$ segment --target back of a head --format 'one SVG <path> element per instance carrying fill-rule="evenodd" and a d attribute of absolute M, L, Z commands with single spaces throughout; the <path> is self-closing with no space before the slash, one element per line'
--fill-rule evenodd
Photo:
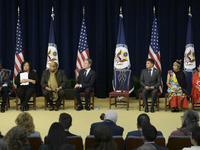
<path fill-rule="evenodd" d="M 183 123 L 181 129 L 187 136 L 189 132 L 192 132 L 192 130 L 194 127 L 198 127 L 199 125 L 199 113 L 193 110 L 188 110 L 184 113 L 183 118 Z"/>
<path fill-rule="evenodd" d="M 200 127 L 195 127 L 194 129 L 193 127 L 192 134 L 192 139 L 195 140 L 195 141 L 199 147 L 200 145 Z"/>
<path fill-rule="evenodd" d="M 15 126 L 17 127 L 13 127 L 11 130 L 10 129 L 6 135 L 5 134 L 4 140 L 7 144 L 9 148 L 9 150 L 20 150 L 24 149 L 23 146 L 28 145 L 28 141 L 27 134 L 25 128 L 20 126 Z"/>
<path fill-rule="evenodd" d="M 157 150 L 156 147 L 149 143 L 147 143 L 143 145 L 138 148 L 137 150 Z"/>
<path fill-rule="evenodd" d="M 66 135 L 64 131 L 64 128 L 60 123 L 56 122 L 52 124 L 49 130 L 48 135 L 48 144 L 51 148 L 51 150 L 56 150 L 60 148 L 60 146 L 63 146 L 61 145 L 67 142 Z"/>
<path fill-rule="evenodd" d="M 142 126 L 142 133 L 146 141 L 152 142 L 156 139 L 157 135 L 157 131 L 155 127 L 153 125 L 150 124 Z"/>
<path fill-rule="evenodd" d="M 21 126 L 25 128 L 28 135 L 28 136 L 32 133 L 33 133 L 35 129 L 35 125 L 34 125 L 32 116 L 27 112 L 23 112 L 19 114 L 16 119 L 15 122 L 18 126 Z"/>
<path fill-rule="evenodd" d="M 102 125 L 99 125 L 99 126 L 95 128 L 94 133 L 94 149 L 97 150 L 114 150 L 116 149 L 116 145 L 113 139 L 112 134 L 108 128 Z"/>
<path fill-rule="evenodd" d="M 72 123 L 72 119 L 71 115 L 70 115 L 66 113 L 61 113 L 59 117 L 59 123 L 63 125 L 64 129 L 69 129 L 71 127 Z"/>
<path fill-rule="evenodd" d="M 139 128 L 142 128 L 143 124 L 144 125 L 150 124 L 150 119 L 148 115 L 144 113 L 142 114 L 140 114 L 137 119 L 137 124 Z"/>
<path fill-rule="evenodd" d="M 111 109 L 107 111 L 105 115 L 105 119 L 113 121 L 115 123 L 116 123 L 118 116 L 117 112 L 113 110 L 111 110 Z"/>
<path fill-rule="evenodd" d="M 8 150 L 8 146 L 7 145 L 2 138 L 1 140 L 0 138 L 0 150 Z"/>

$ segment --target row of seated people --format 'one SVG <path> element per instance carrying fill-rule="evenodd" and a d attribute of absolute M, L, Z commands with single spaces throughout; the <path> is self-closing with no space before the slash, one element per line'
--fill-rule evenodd
<path fill-rule="evenodd" d="M 49 110 L 52 111 L 53 109 L 57 111 L 59 108 L 61 104 L 61 102 L 65 95 L 65 90 L 67 87 L 67 78 L 65 74 L 64 70 L 62 70 L 58 69 L 58 65 L 56 62 L 52 62 L 50 65 L 49 69 L 45 70 L 42 75 L 42 78 L 40 83 L 42 88 L 42 91 L 43 95 L 50 105 Z M 20 110 L 25 111 L 29 110 L 29 107 L 28 102 L 32 96 L 36 91 L 36 89 L 39 83 L 39 80 L 36 73 L 32 68 L 29 62 L 26 61 L 22 63 L 21 68 L 22 71 L 18 73 L 18 74 L 15 79 L 15 83 L 17 86 L 17 96 L 19 97 L 21 105 Z M 91 68 L 92 60 L 87 58 L 84 62 L 84 69 L 80 71 L 79 75 L 77 79 L 77 83 L 74 88 L 76 98 L 77 102 L 79 105 L 77 110 L 82 110 L 83 108 L 82 103 L 80 98 L 80 94 L 81 92 L 85 92 L 85 108 L 86 110 L 90 110 L 90 108 L 88 104 L 90 93 L 94 91 L 95 73 Z M 0 86 L 0 90 L 3 98 L 3 101 L 1 107 L 1 112 L 5 112 L 5 105 L 6 101 L 8 98 L 8 81 L 6 80 L 1 80 Z M 53 105 L 53 99 L 57 100 L 55 105 Z M 3 71 L 2 67 L 0 64 L 0 71 Z"/>
<path fill-rule="evenodd" d="M 105 115 L 102 119 L 104 118 L 104 121 L 92 124 L 90 130 L 90 135 L 94 135 L 96 139 L 97 138 L 100 138 L 105 137 L 110 135 L 113 136 L 122 136 L 123 134 L 124 128 L 117 125 L 116 123 L 118 116 L 116 111 L 112 110 L 108 110 Z M 146 114 L 140 114 L 137 119 L 137 126 L 138 130 L 129 132 L 126 137 L 125 141 L 124 142 L 125 148 L 123 149 L 126 149 L 127 141 L 130 137 L 141 137 L 143 140 L 145 144 L 151 144 L 158 149 L 163 147 L 161 147 L 157 145 L 153 142 L 156 138 L 157 136 L 159 137 L 163 137 L 163 136 L 162 132 L 156 130 L 156 128 L 152 125 L 151 125 L 149 116 Z M 48 137 L 47 136 L 48 142 L 45 142 L 45 144 L 50 142 L 51 144 L 51 141 L 57 141 L 58 140 L 57 137 L 61 137 L 63 136 L 60 136 L 64 134 L 65 140 L 63 141 L 66 141 L 66 136 L 71 137 L 76 136 L 76 135 L 69 132 L 69 129 L 72 124 L 72 118 L 69 114 L 63 113 L 61 113 L 59 119 L 59 123 L 53 123 L 49 130 Z M 182 118 L 182 126 L 177 130 L 172 132 L 170 136 L 193 136 L 192 132 L 195 128 L 195 133 L 199 133 L 200 132 L 199 123 L 199 113 L 195 111 L 191 110 L 189 110 L 185 112 Z M 19 126 L 25 128 L 27 137 L 29 138 L 34 137 L 39 137 L 42 144 L 42 139 L 39 132 L 35 131 L 35 127 L 34 125 L 32 116 L 28 113 L 27 112 L 23 112 L 21 113 L 20 113 L 15 121 L 18 127 Z M 18 136 L 8 132 L 6 136 L 4 138 L 9 144 L 9 140 L 13 137 L 6 137 L 9 136 L 15 136 L 12 138 L 16 138 Z M 40 146 L 45 149 L 49 146 L 52 146 L 47 144 L 48 145 Z M 103 130 L 103 133 L 99 133 L 99 137 L 95 134 L 98 132 L 102 132 Z M 111 133 L 105 133 L 106 131 L 107 130 Z M 16 143 L 10 143 L 12 146 L 12 144 L 17 145 Z M 13 131 L 14 130 L 19 130 L 14 127 Z M 197 144 L 197 143 L 193 145 L 199 146 Z M 102 140 L 107 140 L 107 138 Z M 106 128 L 107 129 L 102 129 L 102 128 Z M 61 138 L 59 141 L 62 141 Z M 98 127 L 100 128 L 98 131 Z M 59 145 L 61 146 L 61 142 Z M 21 130 L 23 129 L 18 129 Z M 60 135 L 57 134 L 62 134 Z"/>
<path fill-rule="evenodd" d="M 167 89 L 169 102 L 172 109 L 172 112 L 178 112 L 180 108 L 187 109 L 189 104 L 190 96 L 191 98 L 191 95 L 195 105 L 200 102 L 200 64 L 198 64 L 197 69 L 197 71 L 193 74 L 192 83 L 192 88 L 191 93 L 187 93 L 187 88 L 186 79 L 184 71 L 181 70 L 181 60 L 176 60 L 173 64 L 173 69 L 168 71 L 167 78 L 167 83 L 166 83 L 168 87 Z M 142 97 L 144 101 L 145 108 L 145 112 L 149 112 L 148 103 L 147 99 L 149 94 L 151 94 L 152 99 L 151 106 L 151 110 L 150 110 L 153 114 L 154 110 L 154 104 L 156 101 L 157 96 L 159 91 L 159 87 L 161 84 L 161 76 L 160 71 L 155 68 L 154 67 L 154 60 L 152 59 L 147 59 L 146 62 L 146 69 L 143 69 L 140 76 L 140 84 L 142 87 Z"/>
<path fill-rule="evenodd" d="M 42 76 L 41 83 L 43 94 L 44 96 L 50 104 L 50 110 L 58 110 L 60 106 L 61 101 L 65 94 L 64 90 L 67 84 L 67 79 L 63 70 L 58 69 L 58 66 L 56 62 L 52 62 L 49 69 L 44 71 Z M 178 111 L 179 107 L 188 108 L 190 94 L 187 91 L 186 81 L 184 72 L 180 69 L 182 61 L 178 60 L 173 63 L 173 69 L 168 72 L 167 79 L 167 83 L 169 96 L 169 102 L 173 112 Z M 142 97 L 144 101 L 145 107 L 145 112 L 149 112 L 147 98 L 147 96 L 151 93 L 152 98 L 151 107 L 151 112 L 155 112 L 154 109 L 154 104 L 156 100 L 157 94 L 159 91 L 159 87 L 161 83 L 161 76 L 159 71 L 154 66 L 154 59 L 146 59 L 146 69 L 143 69 L 141 73 L 140 80 L 141 87 L 143 88 L 142 93 Z M 15 80 L 15 84 L 17 85 L 17 93 L 21 101 L 21 110 L 23 111 L 29 109 L 28 102 L 31 97 L 36 90 L 36 86 L 38 82 L 37 74 L 33 71 L 31 66 L 29 62 L 23 62 L 22 65 L 22 72 L 18 74 Z M 85 92 L 85 99 L 86 103 L 85 110 L 91 110 L 88 104 L 90 93 L 94 91 L 95 73 L 91 68 L 92 62 L 91 58 L 84 61 L 84 69 L 80 71 L 74 91 L 78 105 L 77 111 L 83 110 L 83 106 L 80 99 L 80 92 Z M 197 70 L 193 76 L 192 84 L 193 86 L 191 95 L 192 95 L 195 104 L 199 103 L 200 97 L 200 65 L 198 65 Z M 28 79 L 21 79 L 21 74 L 24 72 L 28 73 Z M 1 107 L 1 112 L 5 112 L 5 102 L 3 97 L 3 103 Z M 56 105 L 54 107 L 52 99 L 57 99 Z"/>

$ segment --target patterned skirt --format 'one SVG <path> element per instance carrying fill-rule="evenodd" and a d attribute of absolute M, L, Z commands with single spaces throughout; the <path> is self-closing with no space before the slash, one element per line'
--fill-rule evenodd
<path fill-rule="evenodd" d="M 177 107 L 181 107 L 187 109 L 189 104 L 189 102 L 186 97 L 184 93 L 180 93 L 170 92 L 169 95 L 169 101 L 171 108 Z"/>

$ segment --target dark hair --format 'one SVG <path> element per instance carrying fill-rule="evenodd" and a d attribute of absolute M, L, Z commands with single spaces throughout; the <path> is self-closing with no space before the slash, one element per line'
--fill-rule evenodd
<path fill-rule="evenodd" d="M 59 122 L 62 126 L 63 124 L 64 129 L 69 129 L 71 127 L 72 123 L 72 119 L 71 115 L 70 115 L 66 113 L 61 113 L 59 117 Z"/>
<path fill-rule="evenodd" d="M 146 141 L 150 141 L 151 142 L 155 140 L 157 136 L 157 131 L 155 127 L 153 125 L 149 124 L 147 125 L 143 125 L 142 128 L 142 133 Z"/>
<path fill-rule="evenodd" d="M 105 116 L 105 113 L 103 113 L 100 115 L 100 119 L 103 120 L 104 120 Z"/>
<path fill-rule="evenodd" d="M 6 143 L 4 143 L 6 142 L 2 140 L 4 139 L 0 139 L 0 150 L 8 150 L 8 147 Z"/>
<path fill-rule="evenodd" d="M 199 147 L 200 145 L 200 127 L 195 127 L 194 129 L 193 127 L 192 134 L 192 139 L 195 140 L 195 141 Z"/>
<path fill-rule="evenodd" d="M 50 146 L 51 150 L 58 150 L 64 143 L 68 143 L 67 142 L 66 134 L 65 134 L 63 126 L 60 123 L 56 122 L 52 124 L 49 130 L 48 135 L 48 145 Z"/>
<path fill-rule="evenodd" d="M 146 58 L 146 63 L 148 61 L 152 63 L 153 64 L 154 64 L 154 60 L 150 58 L 148 58 L 147 60 Z"/>
<path fill-rule="evenodd" d="M 137 119 L 137 124 L 139 128 L 140 126 L 140 128 L 144 125 L 150 124 L 150 119 L 148 115 L 144 113 L 142 114 L 140 114 Z"/>
<path fill-rule="evenodd" d="M 31 64 L 29 63 L 31 62 L 25 61 L 21 64 L 21 69 L 22 73 L 24 70 L 23 69 L 25 68 L 23 68 L 26 63 L 30 64 L 29 65 L 29 68 L 31 72 L 33 69 Z"/>
<path fill-rule="evenodd" d="M 24 146 L 29 145 L 28 139 L 27 136 L 26 130 L 25 128 L 20 126 L 15 126 L 17 127 L 14 127 L 8 131 L 9 132 L 5 135 L 4 140 L 7 144 L 9 148 L 9 150 L 24 150 Z"/>
<path fill-rule="evenodd" d="M 89 58 L 84 60 L 87 60 L 90 65 L 92 65 L 92 59 Z"/>
<path fill-rule="evenodd" d="M 99 125 L 99 126 L 95 128 L 94 133 L 94 147 L 93 145 L 94 150 L 116 150 L 117 148 L 115 141 L 113 139 L 112 134 L 108 128 L 102 125 Z"/>
<path fill-rule="evenodd" d="M 194 127 L 198 127 L 199 126 L 198 121 L 199 123 L 199 113 L 195 111 L 191 110 L 188 110 L 184 112 L 183 119 L 183 123 L 181 128 L 179 129 L 185 133 L 185 135 L 189 135 L 192 131 L 192 130 Z"/>

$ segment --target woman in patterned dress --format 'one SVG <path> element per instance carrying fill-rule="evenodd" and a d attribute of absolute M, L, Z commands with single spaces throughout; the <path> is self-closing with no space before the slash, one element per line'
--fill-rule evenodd
<path fill-rule="evenodd" d="M 169 102 L 172 109 L 172 112 L 177 112 L 179 111 L 179 107 L 181 107 L 185 109 L 187 109 L 189 103 L 186 96 L 187 94 L 186 88 L 186 84 L 185 73 L 181 70 L 180 69 L 181 64 L 181 60 L 178 60 L 173 63 L 173 70 L 169 70 L 168 72 L 167 79 L 167 84 L 168 88 L 167 91 L 169 94 L 168 99 L 169 97 Z"/>

